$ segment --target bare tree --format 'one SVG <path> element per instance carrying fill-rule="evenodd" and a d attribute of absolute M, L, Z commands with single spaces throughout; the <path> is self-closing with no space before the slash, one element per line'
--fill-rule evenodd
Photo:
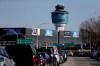
<path fill-rule="evenodd" d="M 87 37 L 87 43 L 90 43 L 91 44 L 96 42 L 98 38 L 100 42 L 100 16 L 97 18 L 90 18 L 90 19 L 85 21 L 80 24 L 80 36 L 83 37 L 83 35 L 86 39 Z"/>

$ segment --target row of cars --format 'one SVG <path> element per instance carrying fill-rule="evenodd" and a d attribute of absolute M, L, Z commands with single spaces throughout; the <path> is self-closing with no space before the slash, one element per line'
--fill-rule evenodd
<path fill-rule="evenodd" d="M 0 66 L 59 66 L 59 64 L 65 62 L 67 59 L 67 52 L 64 50 L 57 50 L 57 47 L 51 47 L 53 46 L 49 47 L 41 47 L 37 49 L 34 45 L 8 45 L 10 46 L 6 46 L 2 47 L 1 45 L 0 50 Z"/>
<path fill-rule="evenodd" d="M 49 65 L 52 66 L 60 66 L 58 65 L 66 61 L 67 59 L 67 52 L 64 50 L 58 50 L 57 47 L 47 46 L 49 47 L 44 46 L 43 48 L 43 46 L 38 49 L 37 50 L 38 54 L 39 53 L 43 52 L 42 53 L 44 52 L 48 54 L 50 58 L 49 61 L 50 59 Z"/>

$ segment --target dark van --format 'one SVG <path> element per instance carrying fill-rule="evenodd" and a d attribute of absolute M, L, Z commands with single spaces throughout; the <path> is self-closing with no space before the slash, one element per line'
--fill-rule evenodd
<path fill-rule="evenodd" d="M 8 45 L 10 46 L 6 46 L 6 48 L 5 48 L 8 53 L 9 53 L 10 57 L 12 57 L 14 60 L 16 64 L 16 65 L 21 66 L 33 66 L 37 64 L 38 63 L 38 59 L 36 50 L 34 46 L 32 45 Z"/>

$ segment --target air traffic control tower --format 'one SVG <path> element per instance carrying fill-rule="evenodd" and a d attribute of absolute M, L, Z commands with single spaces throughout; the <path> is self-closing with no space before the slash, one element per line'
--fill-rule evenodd
<path fill-rule="evenodd" d="M 64 31 L 64 28 L 65 26 L 68 22 L 68 12 L 64 10 L 64 6 L 60 4 L 57 4 L 57 6 L 55 6 L 55 11 L 51 12 L 52 22 L 55 26 L 55 27 L 58 32 L 58 43 L 60 43 L 60 37 L 59 34 L 60 36 L 60 31 Z"/>

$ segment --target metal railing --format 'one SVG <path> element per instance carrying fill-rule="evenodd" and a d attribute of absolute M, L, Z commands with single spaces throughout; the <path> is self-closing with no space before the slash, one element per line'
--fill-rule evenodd
<path fill-rule="evenodd" d="M 16 43 L 16 41 L 0 41 L 0 45 L 15 45 Z"/>

